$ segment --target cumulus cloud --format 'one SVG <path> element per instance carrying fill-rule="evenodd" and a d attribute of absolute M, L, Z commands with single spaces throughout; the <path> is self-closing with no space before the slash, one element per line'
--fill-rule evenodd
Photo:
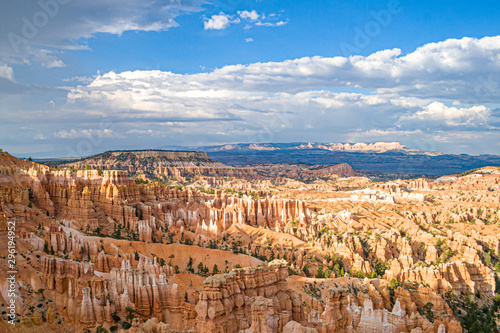
<path fill-rule="evenodd" d="M 448 126 L 476 126 L 487 125 L 492 113 L 492 110 L 482 105 L 474 106 L 467 108 L 463 108 L 449 107 L 440 102 L 433 102 L 414 114 L 408 117 L 404 117 L 404 119 L 424 121 L 425 122 L 442 123 Z"/>
<path fill-rule="evenodd" d="M 476 104 L 500 101 L 500 89 L 487 90 L 481 95 L 477 95 L 477 87 L 488 84 L 489 76 L 493 82 L 500 73 L 500 36 L 479 39 L 465 38 L 459 40 L 451 39 L 443 42 L 427 44 L 406 55 L 402 55 L 399 49 L 379 51 L 368 56 L 334 57 L 307 57 L 279 62 L 255 63 L 247 65 L 232 65 L 223 67 L 208 73 L 185 75 L 177 75 L 172 73 L 155 71 L 145 72 L 127 72 L 119 74 L 111 73 L 99 76 L 88 88 L 94 92 L 94 88 L 120 78 L 146 80 L 154 84 L 168 85 L 171 90 L 179 90 L 191 95 L 220 94 L 226 91 L 241 91 L 245 92 L 262 91 L 295 93 L 300 91 L 327 88 L 355 88 L 376 89 L 379 94 L 395 94 L 423 99 L 447 99 Z"/>
<path fill-rule="evenodd" d="M 244 11 L 238 11 L 238 15 L 243 19 L 249 19 L 253 21 L 258 20 L 261 16 L 254 10 L 250 11 L 246 11 L 246 10 Z"/>
<path fill-rule="evenodd" d="M 280 62 L 259 63 L 226 66 L 206 73 L 181 74 L 159 71 L 134 71 L 118 73 L 111 72 L 98 75 L 91 82 L 71 89 L 67 96 L 73 105 L 92 110 L 92 114 L 112 118 L 114 122 L 130 128 L 123 132 L 129 137 L 159 137 L 178 138 L 191 133 L 185 140 L 194 141 L 198 132 L 207 141 L 224 142 L 308 141 L 312 139 L 319 141 L 342 141 L 356 131 L 360 138 L 393 140 L 400 138 L 416 140 L 421 137 L 430 137 L 436 132 L 441 133 L 437 140 L 444 142 L 454 137 L 445 134 L 463 131 L 495 131 L 500 121 L 496 112 L 485 106 L 488 100 L 499 101 L 500 95 L 493 91 L 486 99 L 477 98 L 473 88 L 473 78 L 484 75 L 486 67 L 495 78 L 500 72 L 500 65 L 495 58 L 500 49 L 500 37 L 489 37 L 480 39 L 451 40 L 424 46 L 404 56 L 398 49 L 380 51 L 368 56 L 336 57 L 308 57 Z M 475 101 L 471 106 L 461 106 L 458 101 L 464 97 Z M 190 128 L 166 125 L 173 122 L 180 124 L 189 124 Z"/>
<path fill-rule="evenodd" d="M 499 103 L 500 95 L 496 89 L 486 89 L 477 95 L 474 89 L 476 78 L 484 77 L 490 88 L 500 73 L 500 62 L 496 60 L 500 50 L 500 37 L 488 37 L 481 39 L 464 38 L 425 45 L 406 55 L 397 49 L 385 50 L 366 56 L 338 57 L 307 57 L 279 62 L 258 63 L 226 66 L 207 72 L 192 74 L 179 74 L 161 71 L 133 71 L 100 73 L 88 81 L 82 79 L 77 87 L 69 88 L 66 105 L 59 104 L 49 115 L 58 112 L 74 122 L 85 124 L 80 128 L 67 129 L 57 132 L 52 138 L 85 138 L 99 136 L 135 145 L 152 146 L 152 138 L 165 138 L 170 144 L 185 145 L 204 145 L 228 142 L 331 141 L 348 141 L 355 132 L 359 140 L 394 141 L 401 140 L 409 146 L 421 139 L 446 144 L 453 150 L 453 142 L 468 144 L 466 138 L 469 133 L 482 133 L 491 140 L 499 140 L 500 112 L 491 109 L 489 102 Z M 114 124 L 113 131 L 106 132 L 91 119 L 105 119 Z M 418 149 L 437 149 L 418 145 Z M 472 104 L 464 104 L 463 99 L 470 100 Z"/>
<path fill-rule="evenodd" d="M 136 71 L 117 74 L 109 73 L 97 78 L 91 85 L 74 89 L 69 96 L 75 101 L 107 111 L 102 114 L 113 118 L 115 122 L 130 122 L 130 117 L 135 117 L 137 125 L 147 121 L 163 122 L 180 120 L 193 123 L 196 128 L 195 132 L 207 130 L 225 128 L 225 134 L 241 139 L 236 141 L 253 141 L 242 138 L 241 133 L 260 142 L 259 135 L 269 132 L 276 136 L 293 138 L 293 133 L 302 132 L 306 140 L 312 134 L 325 136 L 332 131 L 341 134 L 351 132 L 354 123 L 360 132 L 378 128 L 381 132 L 394 127 L 395 122 L 400 127 L 393 134 L 407 135 L 434 128 L 465 126 L 487 126 L 490 110 L 483 106 L 457 109 L 460 114 L 455 114 L 456 110 L 447 107 L 439 111 L 435 104 L 423 99 L 386 94 L 375 94 L 336 92 L 324 90 L 289 92 L 249 91 L 220 88 L 208 89 L 197 81 L 195 76 L 185 77 L 169 73 Z M 175 78 L 184 80 L 188 86 L 174 84 Z M 127 134 L 140 134 L 136 131 Z M 370 132 L 373 137 L 377 132 Z M 163 132 L 164 137 L 169 132 Z"/>
<path fill-rule="evenodd" d="M 214 15 L 204 21 L 204 29 L 207 30 L 223 30 L 227 28 L 231 24 L 236 24 L 241 22 L 238 18 L 234 19 L 230 16 L 222 12 L 220 14 Z"/>

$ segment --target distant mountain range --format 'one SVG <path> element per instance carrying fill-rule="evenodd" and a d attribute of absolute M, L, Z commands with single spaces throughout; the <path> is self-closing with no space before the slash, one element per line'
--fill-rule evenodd
<path fill-rule="evenodd" d="M 355 169 L 370 172 L 380 172 L 388 174 L 405 174 L 439 176 L 462 172 L 472 169 L 487 166 L 500 166 L 500 156 L 488 155 L 449 154 L 437 152 L 429 152 L 413 149 L 409 149 L 397 142 L 358 143 L 354 144 L 344 143 L 316 143 L 301 142 L 295 143 L 229 144 L 217 146 L 192 147 L 188 149 L 208 153 L 211 159 L 233 166 L 257 164 L 269 164 L 280 163 L 295 164 L 300 163 L 326 165 L 333 165 L 343 163 L 347 163 Z M 169 149 L 176 149 L 174 146 Z"/>
<path fill-rule="evenodd" d="M 297 142 L 295 143 L 253 143 L 190 147 L 168 146 L 158 148 L 179 151 L 207 152 L 211 162 L 218 162 L 231 166 L 249 166 L 257 164 L 302 164 L 330 166 L 345 163 L 349 164 L 352 168 L 373 179 L 384 179 L 403 178 L 423 176 L 440 176 L 463 172 L 472 169 L 488 166 L 500 166 L 500 155 L 480 155 L 450 154 L 438 152 L 430 152 L 408 148 L 397 142 L 355 143 L 335 143 Z M 99 154 L 92 158 L 101 156 L 102 160 L 85 163 L 109 167 L 112 161 L 107 161 L 104 154 Z M 36 159 L 41 162 L 50 160 L 57 161 L 59 159 Z M 54 164 L 65 163 L 60 160 Z M 178 161 L 182 164 L 187 161 Z M 209 159 L 205 156 L 201 159 Z M 88 159 L 78 159 L 82 161 Z"/>
<path fill-rule="evenodd" d="M 249 144 L 229 144 L 217 146 L 194 147 L 197 150 L 201 150 L 207 152 L 230 151 L 267 151 L 290 150 L 310 150 L 312 149 L 334 151 L 362 151 L 383 152 L 391 150 L 398 150 L 413 151 L 397 142 L 385 143 L 387 142 L 367 143 L 357 143 L 353 144 L 347 143 L 326 143 L 308 142 L 306 143 L 269 143 L 257 144 L 253 143 Z"/>

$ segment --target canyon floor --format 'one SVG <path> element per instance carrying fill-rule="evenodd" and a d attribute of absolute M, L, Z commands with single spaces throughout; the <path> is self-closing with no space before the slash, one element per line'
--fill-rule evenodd
<path fill-rule="evenodd" d="M 84 160 L 47 165 L 19 159 L 0 151 L 0 332 L 196 332 L 200 333 L 343 332 L 498 332 L 500 297 L 500 261 L 500 167 L 486 167 L 435 179 L 400 179 L 384 182 L 370 180 L 347 165 L 262 164 L 233 167 L 212 161 L 203 153 L 152 151 L 110 152 Z M 8 277 L 11 270 L 17 270 L 13 293 Z M 8 307 L 15 302 L 15 312 Z"/>

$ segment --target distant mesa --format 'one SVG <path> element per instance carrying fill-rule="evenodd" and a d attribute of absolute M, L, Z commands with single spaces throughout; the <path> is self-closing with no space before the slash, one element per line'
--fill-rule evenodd
<path fill-rule="evenodd" d="M 209 158 L 207 154 L 203 152 L 183 151 L 159 150 L 125 150 L 123 151 L 112 151 L 106 152 L 102 154 L 94 156 L 95 157 L 101 156 L 104 157 L 109 157 L 122 158 L 126 156 L 130 157 L 134 156 L 138 158 L 165 158 L 171 160 L 188 160 L 209 161 Z"/>
<path fill-rule="evenodd" d="M 206 174 L 222 176 L 241 177 L 253 174 L 252 169 L 231 167 L 215 161 L 211 160 L 206 152 L 159 150 L 127 150 L 125 151 L 110 151 L 83 159 L 71 162 L 62 165 L 79 169 L 92 168 L 90 169 L 113 170 L 123 170 L 128 172 L 129 176 L 138 176 L 143 175 L 151 179 L 166 179 L 175 178 L 184 181 L 186 177 L 191 177 L 198 174 Z"/>
<path fill-rule="evenodd" d="M 462 172 L 472 169 L 488 166 L 500 166 L 500 156 L 488 155 L 449 154 L 440 152 L 432 152 L 409 148 L 398 142 L 350 143 L 334 143 L 301 142 L 297 143 L 258 143 L 232 144 L 217 146 L 194 147 L 193 150 L 207 152 L 211 159 L 225 164 L 234 166 L 264 164 L 298 164 L 321 165 L 335 165 L 347 162 L 354 170 L 370 173 L 383 173 L 397 179 L 404 175 L 411 175 L 414 179 L 423 176 L 440 176 Z M 377 177 L 379 176 L 370 174 L 369 177 Z"/>
<path fill-rule="evenodd" d="M 405 150 L 406 147 L 397 142 L 385 143 L 387 142 L 379 142 L 375 143 L 356 143 L 352 144 L 348 143 L 328 143 L 324 144 L 318 143 L 309 143 L 300 145 L 295 149 L 321 149 L 333 151 L 373 151 L 384 152 L 390 150 Z"/>
<path fill-rule="evenodd" d="M 304 143 L 266 143 L 258 144 L 254 143 L 248 144 L 230 144 L 219 146 L 197 147 L 196 150 L 210 152 L 240 150 L 271 151 L 290 150 L 317 150 L 340 151 L 355 151 L 378 152 L 384 152 L 392 150 L 410 150 L 398 142 L 387 142 L 365 143 L 327 143 L 308 142 Z"/>
<path fill-rule="evenodd" d="M 316 175 L 330 175 L 334 174 L 339 175 L 345 177 L 350 177 L 357 176 L 359 173 L 354 170 L 349 164 L 345 163 L 341 163 L 341 164 L 325 167 L 327 168 L 322 168 L 314 170 L 312 170 L 312 173 Z"/>

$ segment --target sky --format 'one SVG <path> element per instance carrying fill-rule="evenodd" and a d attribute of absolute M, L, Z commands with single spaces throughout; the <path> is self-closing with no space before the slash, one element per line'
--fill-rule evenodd
<path fill-rule="evenodd" d="M 0 2 L 0 148 L 16 156 L 51 157 L 82 157 L 114 149 L 154 149 L 175 146 L 189 147 L 233 143 L 306 142 L 399 142 L 410 148 L 460 154 L 500 154 L 500 7 L 496 1 L 358 0 L 313 0 L 309 1 L 277 0 L 95 0 L 10 0 Z"/>

